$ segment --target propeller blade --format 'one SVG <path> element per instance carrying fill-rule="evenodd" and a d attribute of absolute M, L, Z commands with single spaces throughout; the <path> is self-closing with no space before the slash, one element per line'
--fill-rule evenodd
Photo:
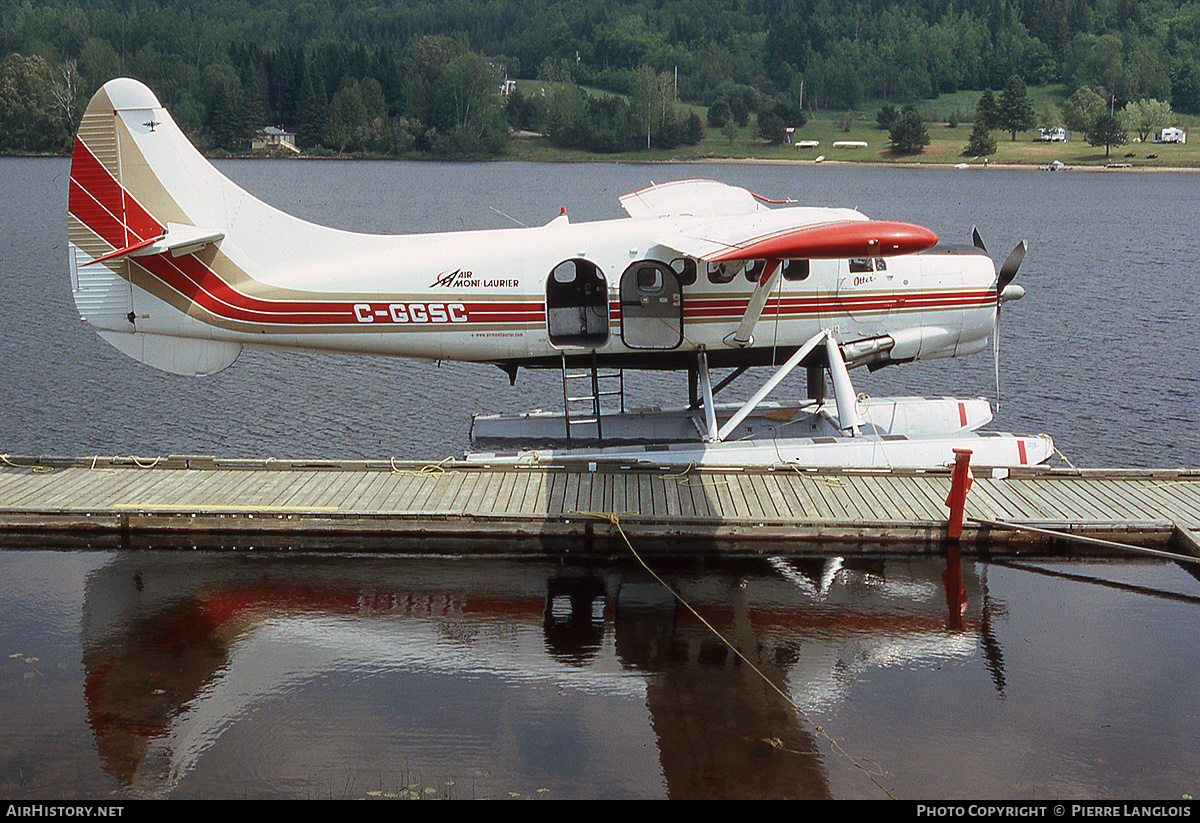
<path fill-rule="evenodd" d="M 977 227 L 972 227 L 972 242 L 975 247 L 985 252 L 987 251 Z"/>
<path fill-rule="evenodd" d="M 1015 277 L 1024 257 L 1026 249 L 1026 242 L 1021 240 L 1010 254 L 1001 267 L 998 277 L 998 295 Z"/>
<path fill-rule="evenodd" d="M 999 301 L 996 306 L 996 316 L 995 325 L 993 331 L 993 353 L 996 395 L 996 411 L 999 412 L 1000 408 L 1000 344 L 999 340 L 1000 334 L 1000 322 L 1001 306 Z"/>
<path fill-rule="evenodd" d="M 1000 411 L 1000 326 L 1002 301 L 1001 296 L 1004 290 L 1014 279 L 1020 267 L 1026 251 L 1026 241 L 1021 241 L 1012 251 L 1002 265 L 997 278 L 997 295 L 995 325 L 993 331 L 993 354 L 996 389 L 996 412 Z M 975 244 L 982 248 L 981 241 Z"/>

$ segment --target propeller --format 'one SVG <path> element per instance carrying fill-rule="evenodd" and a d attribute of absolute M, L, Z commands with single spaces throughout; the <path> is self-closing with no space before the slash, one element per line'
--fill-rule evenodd
<path fill-rule="evenodd" d="M 1025 294 L 1024 289 L 1018 285 L 1011 285 L 1020 267 L 1026 252 L 1026 242 L 1021 240 L 1006 259 L 999 270 L 997 278 L 996 320 L 993 335 L 993 348 L 997 412 L 1000 404 L 999 347 L 1001 305 L 1008 300 L 1019 299 Z M 973 241 L 975 246 L 986 251 L 978 231 L 973 228 Z"/>
<path fill-rule="evenodd" d="M 1002 301 L 1002 294 L 1005 288 L 1015 277 L 1024 257 L 1026 250 L 1026 241 L 1020 241 L 1002 265 L 998 277 L 998 302 Z M 1008 299 L 1017 299 L 1015 296 Z"/>

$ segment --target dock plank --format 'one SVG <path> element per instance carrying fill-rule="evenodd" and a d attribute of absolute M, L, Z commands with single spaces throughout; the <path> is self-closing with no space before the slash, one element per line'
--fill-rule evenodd
<path fill-rule="evenodd" d="M 916 521 L 929 521 L 938 519 L 945 516 L 944 507 L 936 509 L 931 507 L 927 498 L 907 483 L 901 484 L 888 483 L 886 492 L 894 495 L 903 501 Z"/>
<path fill-rule="evenodd" d="M 820 472 L 795 468 L 667 470 L 637 467 L 443 467 L 357 466 L 226 462 L 193 467 L 176 459 L 170 465 L 152 466 L 109 458 L 102 461 L 81 459 L 57 463 L 50 469 L 5 464 L 0 469 L 0 535 L 11 524 L 52 521 L 75 512 L 137 514 L 137 524 L 153 523 L 156 516 L 176 512 L 204 521 L 208 529 L 285 528 L 328 528 L 334 511 L 339 523 L 392 523 L 428 534 L 452 534 L 460 524 L 506 532 L 565 533 L 591 521 L 572 512 L 632 513 L 638 527 L 683 535 L 740 535 L 740 539 L 857 536 L 867 531 L 885 542 L 889 534 L 927 540 L 931 525 L 947 520 L 948 472 Z M 1051 524 L 1055 529 L 1112 529 L 1112 533 L 1160 529 L 1167 524 L 1194 531 L 1200 527 L 1200 472 L 1079 471 L 1013 470 L 1006 477 L 977 477 L 966 499 L 969 519 Z M 300 518 L 222 518 L 222 511 L 276 509 L 302 512 Z M 190 521 L 173 520 L 171 530 Z M 1003 539 L 990 529 L 988 540 Z M 556 524 L 548 531 L 537 523 Z"/>
<path fill-rule="evenodd" d="M 1075 480 L 1052 480 L 1047 483 L 1048 490 L 1052 491 L 1062 503 L 1066 511 L 1070 512 L 1072 518 L 1082 519 L 1090 518 L 1096 521 L 1102 521 L 1108 519 L 1116 520 L 1110 508 L 1099 501 L 1094 494 L 1081 494 Z"/>
<path fill-rule="evenodd" d="M 784 486 L 796 499 L 799 509 L 799 515 L 807 519 L 819 519 L 822 515 L 823 503 L 814 498 L 809 488 L 806 478 L 796 473 L 787 473 L 781 478 L 785 481 Z"/>
<path fill-rule="evenodd" d="M 812 478 L 807 488 L 816 500 L 820 500 L 819 510 L 820 514 L 824 519 L 835 520 L 845 520 L 852 519 L 835 494 L 832 486 L 835 482 L 840 485 L 844 482 L 840 477 L 834 476 L 830 477 L 822 475 Z"/>
<path fill-rule="evenodd" d="M 764 514 L 758 502 L 751 484 L 751 478 L 742 474 L 730 474 L 730 492 L 735 512 L 735 516 L 743 518 L 762 518 Z"/>
<path fill-rule="evenodd" d="M 904 511 L 890 495 L 884 493 L 877 483 L 877 479 L 868 475 L 856 478 L 855 488 L 873 514 L 873 519 L 881 521 L 899 521 L 911 518 L 911 512 Z"/>
<path fill-rule="evenodd" d="M 568 483 L 568 477 L 566 473 L 561 471 L 553 471 L 548 473 L 548 479 L 550 483 L 550 489 L 547 498 L 546 515 L 557 515 L 563 512 Z"/>
<path fill-rule="evenodd" d="M 580 477 L 578 473 L 572 472 L 567 474 L 562 501 L 562 508 L 551 512 L 556 515 L 564 515 L 571 512 L 580 510 L 579 503 L 580 487 L 581 489 Z"/>
<path fill-rule="evenodd" d="M 1121 520 L 1141 520 L 1145 518 L 1145 507 L 1134 500 L 1125 496 L 1120 485 L 1103 481 L 1088 483 L 1088 491 L 1114 515 Z"/>
<path fill-rule="evenodd" d="M 524 515 L 541 514 L 545 512 L 545 486 L 547 479 L 544 472 L 531 472 L 528 477 L 522 500 L 517 510 Z"/>
<path fill-rule="evenodd" d="M 384 472 L 377 472 L 366 476 L 365 481 L 358 484 L 356 490 L 346 499 L 346 509 L 354 511 L 369 511 L 368 503 L 387 482 L 389 475 Z"/>
<path fill-rule="evenodd" d="M 1003 479 L 976 479 L 968 495 L 967 506 L 972 513 L 977 511 L 987 518 L 989 511 L 992 518 L 1002 520 L 1017 519 L 1026 519 L 1026 511 L 1023 500 L 1018 501 L 1007 493 L 1007 481 Z M 943 511 L 947 510 L 943 501 Z"/>

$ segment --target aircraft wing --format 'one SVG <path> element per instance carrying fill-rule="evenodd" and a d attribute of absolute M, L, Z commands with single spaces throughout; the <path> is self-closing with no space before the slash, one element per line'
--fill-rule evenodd
<path fill-rule="evenodd" d="M 807 207 L 767 208 L 768 201 L 747 190 L 711 180 L 686 180 L 656 185 L 622 196 L 619 201 L 632 218 L 680 218 L 677 230 L 659 242 L 681 254 L 712 262 L 761 259 L 828 259 L 895 256 L 926 250 L 937 242 L 936 234 L 922 227 L 904 223 L 871 220 L 856 210 Z"/>
<path fill-rule="evenodd" d="M 871 220 L 854 210 L 805 208 L 787 208 L 748 216 L 709 221 L 684 228 L 660 242 L 682 254 L 710 262 L 719 262 L 763 259 L 835 259 L 896 256 L 926 250 L 938 241 L 933 231 L 912 224 Z"/>
<path fill-rule="evenodd" d="M 766 210 L 765 204 L 747 189 L 727 185 L 714 180 L 694 179 L 657 184 L 622 196 L 618 200 L 630 216 L 636 218 L 663 217 L 699 217 L 747 214 Z"/>

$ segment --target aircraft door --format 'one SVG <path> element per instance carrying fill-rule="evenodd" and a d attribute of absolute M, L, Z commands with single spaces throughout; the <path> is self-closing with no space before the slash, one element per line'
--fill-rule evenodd
<path fill-rule="evenodd" d="M 609 334 L 609 307 L 606 278 L 596 265 L 584 259 L 570 259 L 561 263 L 552 270 L 547 280 L 546 306 L 549 340 L 556 347 L 601 348 L 607 343 Z"/>
<path fill-rule="evenodd" d="M 674 269 L 658 261 L 644 260 L 631 264 L 622 275 L 620 289 L 622 340 L 627 347 L 638 349 L 674 349 L 682 343 L 683 298 L 679 275 Z"/>

